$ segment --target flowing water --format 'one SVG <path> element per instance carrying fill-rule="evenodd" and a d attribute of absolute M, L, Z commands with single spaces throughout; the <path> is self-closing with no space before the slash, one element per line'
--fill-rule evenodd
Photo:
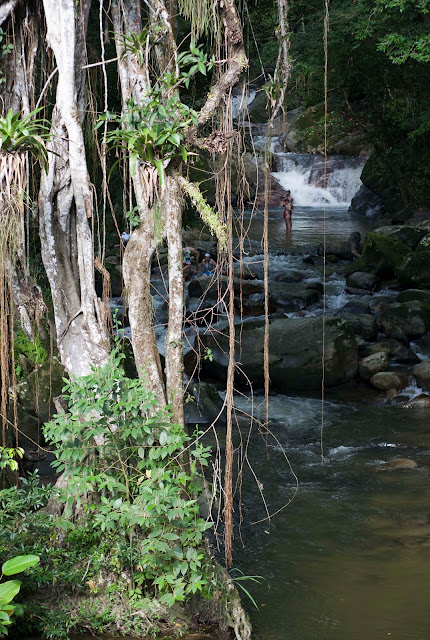
<path fill-rule="evenodd" d="M 412 382 L 403 399 L 385 400 L 364 384 L 326 391 L 324 431 L 321 431 L 321 398 L 273 395 L 270 400 L 270 427 L 272 434 L 265 439 L 254 425 L 247 456 L 253 472 L 245 468 L 242 495 L 242 545 L 236 535 L 234 563 L 245 575 L 262 575 L 259 585 L 253 581 L 243 582 L 258 604 L 258 612 L 245 595 L 244 603 L 251 616 L 256 640 L 425 640 L 430 637 L 430 483 L 430 422 L 427 410 L 401 408 L 408 397 L 420 392 Z M 299 163 L 296 157 L 287 159 L 290 165 L 275 177 L 291 191 L 296 203 L 291 237 L 286 236 L 281 209 L 274 209 L 269 213 L 270 263 L 271 278 L 288 269 L 302 269 L 305 280 L 319 277 L 320 269 L 303 263 L 303 255 L 323 241 L 323 224 L 325 219 L 327 243 L 345 241 L 352 231 L 366 232 L 372 225 L 346 211 L 352 190 L 321 189 L 308 183 L 311 169 L 306 158 Z M 327 280 L 327 312 L 334 313 L 350 299 L 344 292 L 345 280 L 334 273 Z M 419 464 L 419 470 L 378 473 L 377 466 L 396 457 L 411 458 Z M 256 248 L 262 235 L 262 215 L 252 217 L 250 228 L 250 247 Z M 257 396 L 254 400 L 254 412 L 264 418 L 264 398 Z M 234 401 L 239 410 L 250 411 L 249 401 L 238 395 Z M 349 167 L 349 179 L 355 183 L 360 168 Z M 280 510 L 269 522 L 261 496 L 262 491 L 270 514 Z M 261 256 L 249 256 L 248 262 L 258 262 Z M 318 306 L 305 313 L 316 314 L 322 311 Z M 312 201 L 316 207 L 302 206 Z M 241 435 L 246 440 L 246 426 Z"/>
<path fill-rule="evenodd" d="M 323 465 L 321 455 L 321 404 L 320 399 L 276 396 L 271 399 L 271 429 L 277 441 L 269 436 L 267 451 L 264 438 L 255 431 L 248 458 L 261 485 L 271 514 L 284 506 L 296 491 L 296 482 L 280 447 L 285 450 L 299 484 L 294 500 L 269 522 L 251 524 L 266 516 L 258 488 L 251 472 L 245 471 L 242 511 L 243 518 L 242 535 L 244 548 L 236 541 L 235 563 L 245 575 L 262 575 L 261 583 L 244 583 L 258 603 L 259 611 L 255 611 L 249 601 L 244 603 L 251 615 L 256 640 L 378 640 L 391 637 L 400 640 L 424 640 L 429 637 L 430 621 L 429 597 L 430 525 L 430 490 L 428 474 L 430 438 L 428 416 L 423 409 L 406 409 L 390 405 L 363 389 L 362 396 L 328 393 L 323 441 Z M 376 472 L 377 465 L 395 457 L 409 457 L 420 463 L 420 471 Z M 236 404 L 243 409 L 243 398 L 237 397 Z"/>

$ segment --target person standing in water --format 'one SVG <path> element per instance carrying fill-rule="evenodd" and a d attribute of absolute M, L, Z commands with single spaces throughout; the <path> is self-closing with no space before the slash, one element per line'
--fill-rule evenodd
<path fill-rule="evenodd" d="M 283 215 L 286 225 L 287 234 L 291 234 L 292 224 L 291 222 L 293 206 L 293 199 L 291 195 L 291 191 L 287 190 L 281 200 L 280 205 L 284 207 Z"/>

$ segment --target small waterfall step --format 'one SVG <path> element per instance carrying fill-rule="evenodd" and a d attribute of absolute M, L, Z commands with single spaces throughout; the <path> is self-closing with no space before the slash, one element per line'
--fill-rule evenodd
<path fill-rule="evenodd" d="M 331 206 L 349 206 L 352 198 L 361 186 L 361 174 L 366 158 L 347 156 L 329 156 L 325 161 L 324 156 L 311 154 L 283 153 L 275 153 L 278 171 L 272 172 L 273 177 L 280 183 L 283 188 L 290 189 L 296 206 L 312 207 Z"/>

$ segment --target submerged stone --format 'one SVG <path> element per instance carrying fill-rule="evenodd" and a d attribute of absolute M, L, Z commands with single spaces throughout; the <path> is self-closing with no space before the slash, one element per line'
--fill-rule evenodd
<path fill-rule="evenodd" d="M 414 460 L 406 458 L 397 458 L 381 464 L 374 469 L 379 472 L 388 471 L 411 470 L 418 468 L 418 464 Z"/>

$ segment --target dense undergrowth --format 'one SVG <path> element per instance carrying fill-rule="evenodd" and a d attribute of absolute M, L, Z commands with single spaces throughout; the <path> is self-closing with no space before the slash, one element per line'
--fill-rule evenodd
<path fill-rule="evenodd" d="M 45 426 L 45 436 L 55 449 L 58 470 L 67 475 L 67 490 L 61 491 L 50 486 L 42 486 L 36 472 L 28 474 L 18 486 L 0 490 L 0 562 L 21 554 L 31 553 L 40 556 L 40 564 L 24 575 L 21 591 L 26 610 L 10 637 L 21 637 L 28 632 L 43 633 L 45 638 L 65 639 L 70 630 L 113 631 L 124 633 L 155 634 L 167 623 L 179 636 L 188 625 L 176 606 L 197 594 L 210 598 L 219 590 L 217 571 L 205 548 L 204 532 L 210 525 L 200 517 L 197 499 L 202 489 L 200 471 L 210 453 L 199 444 L 198 433 L 192 440 L 178 425 L 172 424 L 168 408 L 157 406 L 153 395 L 142 380 L 127 378 L 121 366 L 122 354 L 115 348 L 107 365 L 93 371 L 91 375 L 67 382 L 65 389 L 68 408 Z M 41 509 L 48 502 L 62 508 L 62 515 L 52 514 L 53 509 Z"/>

